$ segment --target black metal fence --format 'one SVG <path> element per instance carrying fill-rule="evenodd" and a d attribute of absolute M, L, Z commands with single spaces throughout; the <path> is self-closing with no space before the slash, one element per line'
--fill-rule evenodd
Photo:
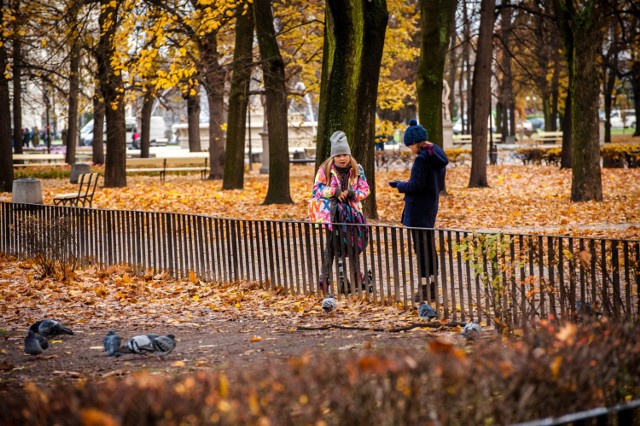
<path fill-rule="evenodd" d="M 640 400 L 634 400 L 626 403 L 607 408 L 598 408 L 566 415 L 561 417 L 536 420 L 517 424 L 513 426 L 561 426 L 565 425 L 582 426 L 594 425 L 601 426 L 615 425 L 620 426 L 634 426 L 640 424 Z"/>
<path fill-rule="evenodd" d="M 592 313 L 618 319 L 637 319 L 640 308 L 640 241 L 529 235 L 477 233 L 458 230 L 414 230 L 402 227 L 371 225 L 337 227 L 332 231 L 309 222 L 223 219 L 198 215 L 157 212 L 112 210 L 0 203 L 0 252 L 25 257 L 34 252 L 23 232 L 29 221 L 38 221 L 42 235 L 55 231 L 51 225 L 62 219 L 72 230 L 72 239 L 66 247 L 67 256 L 79 264 L 128 264 L 137 271 L 165 271 L 175 277 L 186 276 L 192 271 L 204 280 L 223 282 L 242 280 L 256 281 L 266 288 L 282 288 L 285 292 L 295 294 L 319 292 L 321 279 L 327 284 L 325 290 L 340 298 L 342 293 L 355 294 L 378 303 L 411 305 L 416 294 L 434 305 L 440 314 L 455 321 L 490 321 L 498 326 L 502 323 L 521 324 L 535 317 L 567 318 Z M 427 281 L 420 275 L 436 263 L 440 272 L 434 278 L 436 294 L 419 291 Z M 335 262 L 323 262 L 331 252 L 335 254 Z M 582 303 L 583 311 L 575 308 Z"/>

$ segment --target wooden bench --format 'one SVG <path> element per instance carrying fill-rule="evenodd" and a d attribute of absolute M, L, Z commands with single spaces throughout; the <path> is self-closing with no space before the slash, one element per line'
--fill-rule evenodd
<path fill-rule="evenodd" d="M 457 135 L 453 135 L 453 145 L 467 145 L 472 143 L 472 135 L 470 134 L 459 134 Z"/>
<path fill-rule="evenodd" d="M 126 173 L 149 173 L 154 172 L 159 173 L 162 180 L 166 180 L 166 172 L 187 172 L 196 171 L 200 172 L 202 180 L 206 179 L 208 174 L 208 157 L 190 157 L 152 158 L 130 158 L 126 159 Z"/>
<path fill-rule="evenodd" d="M 92 207 L 92 201 L 96 186 L 99 179 L 99 173 L 79 174 L 79 188 L 77 193 L 68 193 L 55 195 L 53 199 L 54 205 L 61 205 L 78 206 L 81 204 L 84 208 L 88 203 L 88 207 Z"/>
<path fill-rule="evenodd" d="M 456 134 L 458 135 L 453 135 L 453 145 L 470 145 L 472 144 L 473 136 L 472 134 Z M 497 134 L 494 131 L 494 142 L 498 142 L 499 138 Z M 487 133 L 487 142 L 489 143 L 491 137 L 489 133 Z"/>
<path fill-rule="evenodd" d="M 543 132 L 538 132 L 532 135 L 532 140 L 538 143 L 542 142 L 543 143 L 550 143 L 554 144 L 559 141 L 561 142 L 563 137 L 563 131 L 541 131 Z"/>
<path fill-rule="evenodd" d="M 43 167 L 60 166 L 64 165 L 65 155 L 63 154 L 13 154 L 13 168 L 34 167 Z M 25 163 L 18 164 L 14 163 L 17 161 L 22 161 Z"/>

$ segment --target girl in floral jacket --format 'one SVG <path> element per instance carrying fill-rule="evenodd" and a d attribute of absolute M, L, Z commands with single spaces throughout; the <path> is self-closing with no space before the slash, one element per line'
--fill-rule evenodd
<path fill-rule="evenodd" d="M 366 220 L 363 214 L 361 201 L 367 197 L 370 192 L 363 168 L 353 158 L 344 132 L 336 131 L 331 137 L 331 155 L 320 167 L 316 175 L 309 205 L 310 221 L 327 225 L 327 242 L 323 255 L 323 274 L 320 280 L 320 287 L 323 292 L 327 291 L 331 266 L 336 256 L 338 257 L 339 276 L 341 284 L 341 291 L 347 292 L 348 283 L 345 285 L 343 257 L 349 257 L 352 266 L 353 274 L 363 281 L 363 274 L 354 274 L 357 266 L 357 255 L 363 251 L 368 241 L 368 231 L 366 227 L 344 225 L 349 223 L 366 224 Z M 332 225 L 342 224 L 340 227 Z"/>

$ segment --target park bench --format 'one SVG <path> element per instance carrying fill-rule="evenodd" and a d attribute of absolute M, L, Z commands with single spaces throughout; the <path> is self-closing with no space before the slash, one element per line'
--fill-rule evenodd
<path fill-rule="evenodd" d="M 47 167 L 64 165 L 65 155 L 63 154 L 13 154 L 13 168 L 36 167 Z M 17 161 L 21 161 L 24 163 L 18 164 L 14 163 Z"/>
<path fill-rule="evenodd" d="M 191 172 L 196 171 L 200 172 L 202 180 L 206 179 L 208 172 L 208 157 L 201 157 L 189 156 L 187 157 L 148 158 L 130 158 L 126 159 L 126 173 L 148 173 L 155 172 L 159 173 L 162 180 L 165 180 L 167 172 Z"/>
<path fill-rule="evenodd" d="M 458 135 L 453 135 L 453 145 L 456 146 L 471 145 L 473 137 L 472 134 L 456 134 Z M 498 135 L 494 132 L 494 141 L 497 142 L 499 141 Z M 491 136 L 488 132 L 487 135 L 487 141 L 489 141 Z"/>
<path fill-rule="evenodd" d="M 99 173 L 79 174 L 79 187 L 78 192 L 61 194 L 56 195 L 53 199 L 54 205 L 61 205 L 78 206 L 87 207 L 85 206 L 92 207 L 92 200 L 99 177 Z"/>
<path fill-rule="evenodd" d="M 532 139 L 534 141 L 537 143 L 551 143 L 553 144 L 559 141 L 562 141 L 563 133 L 562 131 L 544 131 L 533 134 Z"/>

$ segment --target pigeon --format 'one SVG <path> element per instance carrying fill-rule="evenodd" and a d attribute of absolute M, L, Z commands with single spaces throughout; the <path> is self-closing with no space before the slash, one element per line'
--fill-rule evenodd
<path fill-rule="evenodd" d="M 25 347 L 24 352 L 30 355 L 39 355 L 43 353 L 49 346 L 47 339 L 42 336 L 37 335 L 30 329 L 25 340 Z"/>
<path fill-rule="evenodd" d="M 120 347 L 121 343 L 121 338 L 112 330 L 103 338 L 103 344 L 105 352 L 110 356 L 118 357 L 120 355 L 118 351 Z"/>
<path fill-rule="evenodd" d="M 590 318 L 602 316 L 602 313 L 594 310 L 592 302 L 584 302 L 580 300 L 576 302 L 576 311 L 577 315 L 580 320 L 585 320 Z"/>
<path fill-rule="evenodd" d="M 471 322 L 466 324 L 465 325 L 463 329 L 462 334 L 462 335 L 469 340 L 473 341 L 477 341 L 480 337 L 480 334 L 482 330 L 482 327 L 477 323 Z"/>
<path fill-rule="evenodd" d="M 329 314 L 331 312 L 336 309 L 337 306 L 336 301 L 332 295 L 328 295 L 328 297 L 323 300 L 322 303 L 322 308 L 325 313 L 325 314 Z"/>
<path fill-rule="evenodd" d="M 64 334 L 73 335 L 74 332 L 57 321 L 49 319 L 38 321 L 31 325 L 29 329 L 35 333 L 36 333 L 47 338 L 51 338 L 60 335 Z"/>
<path fill-rule="evenodd" d="M 419 306 L 418 310 L 418 314 L 421 319 L 426 321 L 430 321 L 434 318 L 438 318 L 438 317 L 434 309 L 429 305 L 422 301 Z"/>
<path fill-rule="evenodd" d="M 119 349 L 118 352 L 123 353 L 146 354 L 154 351 L 153 344 L 153 340 L 159 336 L 155 334 L 150 334 L 148 335 L 144 335 L 134 336 L 133 338 L 129 339 L 126 346 Z"/>
<path fill-rule="evenodd" d="M 176 345 L 175 335 L 170 334 L 165 336 L 160 336 L 152 340 L 152 346 L 154 350 L 154 354 L 158 356 L 165 356 L 172 352 Z"/>

